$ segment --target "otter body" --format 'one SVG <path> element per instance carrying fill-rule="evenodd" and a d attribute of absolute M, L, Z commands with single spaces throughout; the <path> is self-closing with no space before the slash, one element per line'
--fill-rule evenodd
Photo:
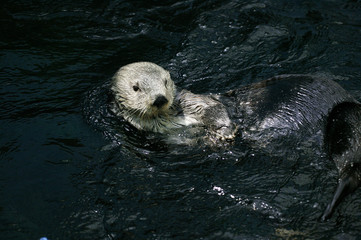
<path fill-rule="evenodd" d="M 170 133 L 180 128 L 188 128 L 201 127 L 206 130 L 206 137 L 216 139 L 215 141 L 233 140 L 236 135 L 241 135 L 242 140 L 249 142 L 254 146 L 266 149 L 275 142 L 281 143 L 290 138 L 297 141 L 289 141 L 296 143 L 307 134 L 311 135 L 317 133 L 321 136 L 325 149 L 338 168 L 340 178 L 337 189 L 332 200 L 322 216 L 323 221 L 331 216 L 335 208 L 345 196 L 355 190 L 361 183 L 361 105 L 337 83 L 331 80 L 305 75 L 284 75 L 273 78 L 219 95 L 200 95 L 176 88 L 167 71 L 155 64 L 146 62 L 128 64 L 121 68 L 113 78 L 112 90 L 115 97 L 113 111 L 124 118 L 137 128 L 141 130 L 163 133 Z"/>

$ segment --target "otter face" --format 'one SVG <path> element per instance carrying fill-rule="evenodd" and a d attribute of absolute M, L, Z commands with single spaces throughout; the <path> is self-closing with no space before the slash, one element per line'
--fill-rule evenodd
<path fill-rule="evenodd" d="M 161 67 L 153 63 L 147 62 L 139 62 L 135 63 L 129 64 L 120 68 L 113 78 L 113 83 L 111 88 L 115 95 L 115 99 L 118 104 L 122 106 L 127 114 L 136 115 L 141 118 L 151 118 L 156 117 L 159 115 L 166 114 L 173 103 L 175 92 L 175 87 L 174 83 L 171 79 L 169 73 Z"/>

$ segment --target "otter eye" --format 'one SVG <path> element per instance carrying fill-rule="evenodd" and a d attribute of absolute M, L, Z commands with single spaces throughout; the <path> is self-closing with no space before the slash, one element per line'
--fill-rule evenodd
<path fill-rule="evenodd" d="M 134 85 L 133 88 L 134 91 L 138 91 L 139 89 L 140 88 L 136 85 Z"/>

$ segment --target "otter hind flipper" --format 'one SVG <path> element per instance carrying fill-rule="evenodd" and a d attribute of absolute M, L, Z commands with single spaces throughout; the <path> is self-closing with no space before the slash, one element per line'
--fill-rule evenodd
<path fill-rule="evenodd" d="M 321 220 L 324 221 L 330 218 L 332 215 L 335 209 L 344 198 L 348 195 L 356 190 L 359 186 L 361 182 L 360 181 L 361 164 L 355 164 L 352 166 L 348 166 L 346 170 L 345 170 L 343 174 L 344 176 L 339 179 L 337 188 L 330 203 L 329 203 L 322 216 L 321 215 Z"/>
<path fill-rule="evenodd" d="M 335 106 L 328 116 L 326 130 L 325 143 L 328 153 L 337 166 L 339 173 L 339 182 L 331 203 L 328 205 L 321 218 L 323 220 L 330 218 L 335 209 L 344 197 L 356 190 L 361 185 L 361 105 L 356 102 L 345 102 Z"/>

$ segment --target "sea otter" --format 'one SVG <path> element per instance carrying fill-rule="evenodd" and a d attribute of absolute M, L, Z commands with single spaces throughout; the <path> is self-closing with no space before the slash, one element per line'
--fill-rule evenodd
<path fill-rule="evenodd" d="M 361 184 L 361 126 L 361 105 L 337 83 L 331 80 L 307 75 L 283 75 L 221 94 L 200 95 L 176 88 L 168 72 L 156 64 L 147 62 L 139 62 L 124 66 L 114 75 L 111 89 L 114 94 L 114 102 L 113 111 L 135 127 L 141 130 L 163 133 L 170 133 L 180 128 L 203 127 L 213 141 L 227 141 L 234 140 L 237 135 L 254 146 L 266 149 L 271 145 L 281 143 L 288 139 L 299 139 L 308 134 L 321 134 L 324 147 L 330 157 L 336 164 L 340 176 L 338 186 L 333 198 L 322 216 L 322 220 L 329 218 L 343 197 L 355 190 Z"/>
<path fill-rule="evenodd" d="M 112 89 L 115 98 L 114 105 L 114 112 L 123 117 L 135 127 L 141 130 L 163 133 L 170 133 L 181 127 L 190 126 L 205 126 L 212 137 L 218 138 L 222 140 L 233 139 L 236 131 L 236 128 L 229 118 L 228 113 L 225 107 L 218 99 L 218 95 L 200 95 L 194 94 L 186 90 L 177 90 L 168 72 L 156 64 L 148 62 L 138 62 L 121 67 L 113 78 Z"/>

